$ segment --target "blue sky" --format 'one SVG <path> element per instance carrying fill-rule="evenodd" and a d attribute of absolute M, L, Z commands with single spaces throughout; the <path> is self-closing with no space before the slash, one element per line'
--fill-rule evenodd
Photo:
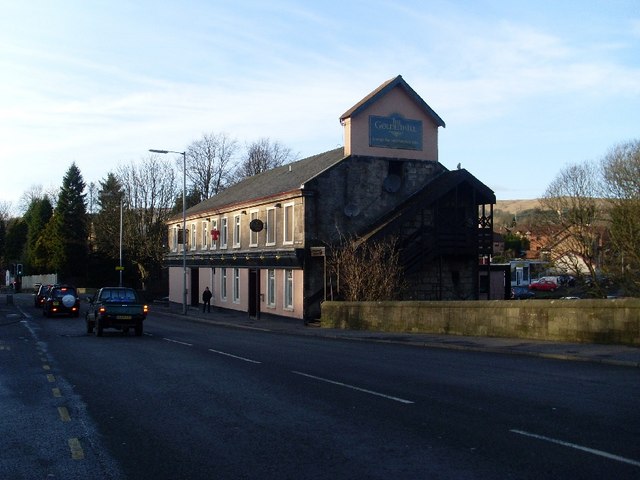
<path fill-rule="evenodd" d="M 538 198 L 564 165 L 602 158 L 614 144 L 640 137 L 640 6 L 636 0 L 567 1 L 472 0 L 466 1 L 397 0 L 335 1 L 168 1 L 0 0 L 0 152 L 1 176 L 0 201 L 16 203 L 24 191 L 41 184 L 45 191 L 59 186 L 72 161 L 78 165 L 86 182 L 97 182 L 119 166 L 144 159 L 149 148 L 181 150 L 204 133 L 225 133 L 243 143 L 265 137 L 282 142 L 303 158 L 344 144 L 338 117 L 383 82 L 400 74 L 448 125 L 440 131 L 440 162 L 451 169 L 460 164 L 495 191 L 499 200 Z"/>

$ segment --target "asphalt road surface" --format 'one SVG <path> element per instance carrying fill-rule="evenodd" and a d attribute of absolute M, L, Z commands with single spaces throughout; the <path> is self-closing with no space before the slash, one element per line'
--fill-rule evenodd
<path fill-rule="evenodd" d="M 640 479 L 640 375 L 633 368 L 484 353 L 454 351 L 290 335 L 201 324 L 158 313 L 149 314 L 143 338 L 108 330 L 102 338 L 86 334 L 83 318 L 43 318 L 26 297 L 15 296 L 20 307 L 0 305 L 0 479 L 88 478 L 103 479 L 550 479 Z"/>

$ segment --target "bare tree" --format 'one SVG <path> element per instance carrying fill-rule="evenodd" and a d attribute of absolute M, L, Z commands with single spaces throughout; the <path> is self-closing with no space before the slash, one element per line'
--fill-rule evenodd
<path fill-rule="evenodd" d="M 129 260 L 137 267 L 139 279 L 144 290 L 150 276 L 159 272 L 166 248 L 166 222 L 171 214 L 171 209 L 177 193 L 176 174 L 169 163 L 156 156 L 149 156 L 141 161 L 138 165 L 134 164 L 120 167 L 117 173 L 118 181 L 124 192 L 124 204 L 125 210 L 123 243 Z"/>
<path fill-rule="evenodd" d="M 343 239 L 342 245 L 334 250 L 329 260 L 329 268 L 336 282 L 337 295 L 347 301 L 376 301 L 393 300 L 399 298 L 404 287 L 403 270 L 399 260 L 399 252 L 397 248 L 397 239 L 389 238 L 382 241 L 366 242 L 359 239 Z"/>
<path fill-rule="evenodd" d="M 7 201 L 0 201 L 0 222 L 7 222 L 11 217 L 12 206 L 11 202 Z"/>
<path fill-rule="evenodd" d="M 293 161 L 295 157 L 290 148 L 287 147 L 277 141 L 272 141 L 267 138 L 262 138 L 246 146 L 246 153 L 235 173 L 234 178 L 236 182 L 248 177 L 258 174 Z"/>
<path fill-rule="evenodd" d="M 237 150 L 237 141 L 224 133 L 203 134 L 201 138 L 191 143 L 187 150 L 186 162 L 187 166 L 186 175 L 199 197 L 198 202 L 206 199 L 218 193 L 225 188 L 231 177 L 231 162 Z M 177 163 L 180 173 L 183 167 L 182 159 L 178 159 Z"/>
<path fill-rule="evenodd" d="M 549 186 L 540 201 L 547 214 L 544 218 L 547 224 L 547 234 L 552 242 L 549 246 L 552 252 L 551 257 L 555 265 L 577 276 L 584 276 L 585 271 L 597 287 L 597 272 L 600 242 L 603 234 L 605 219 L 602 202 L 598 201 L 599 191 L 599 171 L 594 163 L 587 163 L 569 165 L 561 170 Z M 562 256 L 554 256 L 553 250 L 561 252 Z"/>
<path fill-rule="evenodd" d="M 24 191 L 20 198 L 18 205 L 18 209 L 23 213 L 27 211 L 34 201 L 40 200 L 45 197 L 44 191 L 42 185 L 34 184 Z"/>
<path fill-rule="evenodd" d="M 608 201 L 611 222 L 610 224 L 612 249 L 609 253 L 612 273 L 618 273 L 635 295 L 640 292 L 640 140 L 635 140 L 617 145 L 606 155 L 601 164 L 604 181 L 605 194 Z"/>

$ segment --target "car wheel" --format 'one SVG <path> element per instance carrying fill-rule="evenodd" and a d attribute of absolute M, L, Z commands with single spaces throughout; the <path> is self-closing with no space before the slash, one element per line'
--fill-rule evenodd
<path fill-rule="evenodd" d="M 138 336 L 142 336 L 143 334 L 143 326 L 142 322 L 140 322 L 136 324 L 135 329 L 135 335 Z"/>
<path fill-rule="evenodd" d="M 102 323 L 100 319 L 97 319 L 96 322 L 96 335 L 100 337 L 103 336 L 103 327 Z"/>

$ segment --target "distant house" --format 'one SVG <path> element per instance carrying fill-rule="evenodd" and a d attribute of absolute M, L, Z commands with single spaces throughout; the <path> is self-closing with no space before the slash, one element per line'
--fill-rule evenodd
<path fill-rule="evenodd" d="M 493 246 L 492 251 L 494 255 L 501 255 L 504 253 L 505 249 L 505 243 L 504 236 L 501 234 L 497 232 L 493 232 Z"/>
<path fill-rule="evenodd" d="M 170 246 L 165 262 L 169 269 L 170 301 L 182 302 L 183 248 L 186 248 L 188 304 L 197 305 L 202 290 L 208 285 L 213 293 L 212 305 L 246 312 L 256 318 L 263 312 L 307 320 L 319 318 L 321 303 L 336 283 L 326 275 L 326 263 L 332 250 L 340 247 L 344 238 L 354 236 L 367 241 L 380 240 L 392 236 L 397 238 L 408 287 L 404 298 L 426 300 L 475 299 L 479 297 L 479 255 L 490 255 L 492 250 L 494 193 L 465 169 L 449 170 L 438 161 L 438 129 L 446 124 L 401 77 L 397 76 L 384 83 L 339 117 L 344 129 L 345 145 L 250 177 L 187 210 L 187 232 L 182 242 L 182 216 L 176 216 L 168 222 Z"/>

